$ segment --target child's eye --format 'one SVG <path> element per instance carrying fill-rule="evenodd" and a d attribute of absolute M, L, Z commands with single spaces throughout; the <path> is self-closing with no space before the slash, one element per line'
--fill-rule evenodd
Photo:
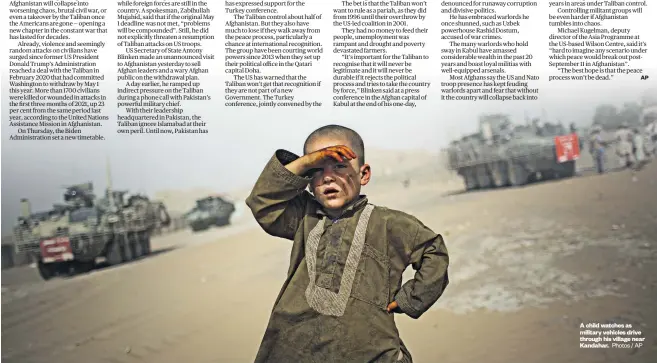
<path fill-rule="evenodd" d="M 314 168 L 307 171 L 308 176 L 309 175 L 312 175 L 318 172 L 322 171 L 322 169 L 320 168 Z"/>
<path fill-rule="evenodd" d="M 336 167 L 339 168 L 345 168 L 348 167 L 344 164 L 337 164 Z"/>

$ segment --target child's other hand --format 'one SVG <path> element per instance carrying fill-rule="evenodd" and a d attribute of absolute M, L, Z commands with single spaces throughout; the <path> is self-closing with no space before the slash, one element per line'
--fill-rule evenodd
<path fill-rule="evenodd" d="M 315 168 L 320 163 L 327 158 L 331 158 L 338 162 L 343 162 L 347 160 L 355 159 L 357 156 L 349 147 L 342 145 L 337 145 L 324 148 L 303 156 L 304 160 L 305 167 L 309 169 Z"/>
<path fill-rule="evenodd" d="M 396 301 L 392 301 L 387 307 L 387 312 L 390 313 L 394 312 L 398 312 L 400 311 L 398 305 Z"/>

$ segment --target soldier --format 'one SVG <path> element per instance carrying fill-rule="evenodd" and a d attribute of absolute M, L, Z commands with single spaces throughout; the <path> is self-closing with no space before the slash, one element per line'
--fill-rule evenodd
<path fill-rule="evenodd" d="M 600 174 L 604 173 L 604 163 L 605 143 L 602 139 L 601 132 L 601 127 L 595 124 L 591 130 L 591 134 L 589 140 L 589 151 L 593 157 L 595 162 L 597 172 Z"/>
<path fill-rule="evenodd" d="M 627 168 L 632 166 L 634 162 L 634 156 L 632 151 L 633 141 L 633 133 L 626 122 L 623 122 L 616 132 L 615 135 L 617 144 L 616 147 L 616 153 L 619 158 L 619 161 L 622 168 Z"/>
<path fill-rule="evenodd" d="M 657 120 L 653 120 L 650 122 L 648 122 L 645 128 L 646 136 L 646 153 L 653 157 L 657 154 Z"/>
<path fill-rule="evenodd" d="M 644 135 L 640 132 L 639 128 L 634 128 L 633 143 L 634 158 L 638 166 L 642 163 L 645 158 L 645 150 Z"/>
<path fill-rule="evenodd" d="M 571 134 L 575 134 L 577 141 L 578 148 L 580 151 L 580 153 L 583 149 L 583 146 L 582 139 L 579 134 L 577 127 L 574 122 L 571 122 L 569 126 L 569 129 Z"/>

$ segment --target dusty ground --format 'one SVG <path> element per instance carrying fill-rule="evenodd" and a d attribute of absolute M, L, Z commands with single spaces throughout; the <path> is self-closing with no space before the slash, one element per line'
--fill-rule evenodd
<path fill-rule="evenodd" d="M 436 305 L 417 321 L 400 315 L 397 319 L 401 334 L 417 362 L 555 363 L 560 362 L 657 362 L 657 163 L 652 163 L 633 181 L 629 172 L 587 176 L 521 188 L 463 194 L 445 193 L 455 186 L 441 179 L 422 182 L 413 179 L 409 189 L 403 189 L 398 181 L 388 183 L 388 194 L 380 195 L 384 185 L 374 185 L 369 192 L 374 203 L 410 211 L 445 236 L 451 255 L 451 285 Z M 285 277 L 290 243 L 270 237 L 256 228 L 250 218 L 242 218 L 234 226 L 193 235 L 185 231 L 155 240 L 162 253 L 119 267 L 99 270 L 74 278 L 40 282 L 34 269 L 24 268 L 2 271 L 2 362 L 65 362 L 70 363 L 117 362 L 221 362 L 236 363 L 253 361 L 273 302 Z M 580 322 L 612 322 L 630 324 L 646 339 L 639 349 L 579 349 Z"/>

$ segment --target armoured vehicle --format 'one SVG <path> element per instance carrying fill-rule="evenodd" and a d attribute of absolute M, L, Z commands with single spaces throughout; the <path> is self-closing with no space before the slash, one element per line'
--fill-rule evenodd
<path fill-rule="evenodd" d="M 572 177 L 575 173 L 575 161 L 578 157 L 581 141 L 578 137 L 559 124 L 549 124 L 539 125 L 538 119 L 527 125 L 513 125 L 508 116 L 499 114 L 480 116 L 478 132 L 451 142 L 447 152 L 449 169 L 456 171 L 463 179 L 467 190 L 483 188 L 523 185 L 534 179 L 551 179 L 565 177 Z"/>
<path fill-rule="evenodd" d="M 184 215 L 185 219 L 193 232 L 205 230 L 214 225 L 217 226 L 229 225 L 231 216 L 235 211 L 235 205 L 220 196 L 209 196 L 196 201 L 196 206 Z"/>
<path fill-rule="evenodd" d="M 147 197 L 139 195 L 127 196 L 126 191 L 113 191 L 109 187 L 103 198 L 97 198 L 93 191 L 93 184 L 90 182 L 66 187 L 63 197 L 65 203 L 54 205 L 50 211 L 31 213 L 29 200 L 21 199 L 22 215 L 14 229 L 14 239 L 17 253 L 28 253 L 33 255 L 38 262 L 38 269 L 42 278 L 47 280 L 54 276 L 62 274 L 68 275 L 93 269 L 98 257 L 104 257 L 111 266 L 138 258 L 151 252 L 150 235 L 155 228 L 168 225 L 170 221 L 166 208 L 162 203 L 150 201 Z"/>

